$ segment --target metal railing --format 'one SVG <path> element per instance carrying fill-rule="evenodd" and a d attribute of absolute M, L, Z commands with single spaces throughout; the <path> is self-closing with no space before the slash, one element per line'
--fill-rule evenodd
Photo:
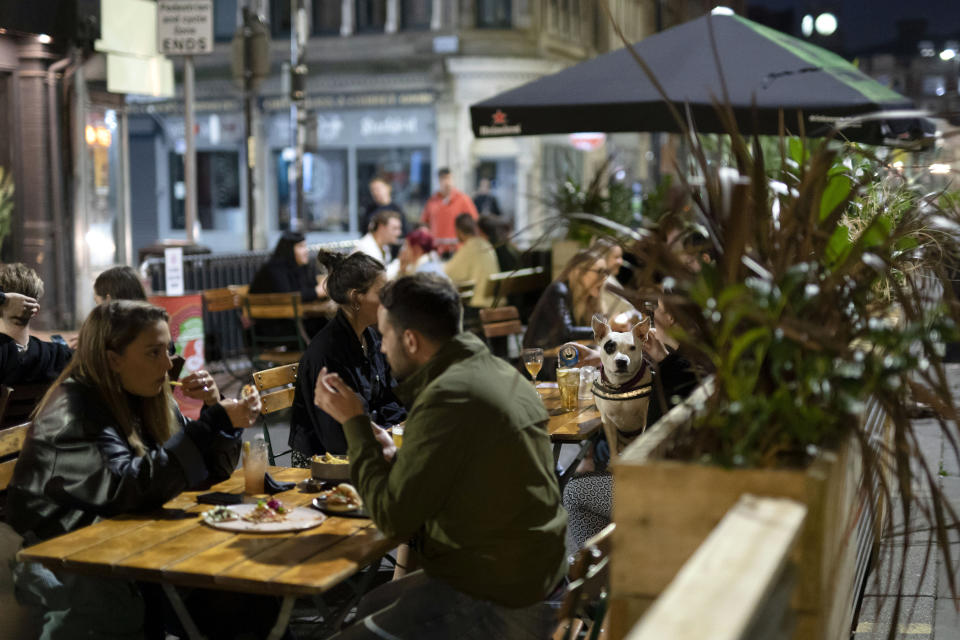
<path fill-rule="evenodd" d="M 263 250 L 235 253 L 185 255 L 182 260 L 185 293 L 199 293 L 207 289 L 223 288 L 232 285 L 246 285 L 250 283 L 257 271 L 270 257 L 272 250 Z M 242 354 L 245 349 L 242 326 L 239 314 L 226 312 L 209 313 L 204 309 L 203 317 L 205 340 L 205 354 L 208 362 Z M 142 268 L 154 292 L 161 293 L 165 288 L 165 265 L 163 257 L 154 257 L 146 260 Z M 339 251 L 349 251 L 356 247 L 357 240 L 316 244 L 309 247 L 312 261 L 320 249 Z"/>

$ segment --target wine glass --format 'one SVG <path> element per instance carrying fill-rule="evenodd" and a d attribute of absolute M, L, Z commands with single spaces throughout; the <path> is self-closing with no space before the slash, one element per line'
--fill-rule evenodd
<path fill-rule="evenodd" d="M 522 358 L 526 369 L 531 376 L 533 384 L 536 385 L 536 379 L 542 367 L 543 359 L 543 348 L 527 348 L 522 350 Z"/>

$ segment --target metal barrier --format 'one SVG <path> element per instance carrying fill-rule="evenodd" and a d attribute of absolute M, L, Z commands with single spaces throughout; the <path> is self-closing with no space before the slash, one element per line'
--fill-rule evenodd
<path fill-rule="evenodd" d="M 183 258 L 184 285 L 186 293 L 199 293 L 204 290 L 226 287 L 230 285 L 246 285 L 250 283 L 258 269 L 269 259 L 272 249 L 239 253 L 185 255 Z M 203 316 L 205 339 L 205 358 L 210 362 L 240 355 L 245 352 L 243 330 L 239 315 L 226 312 L 209 313 L 204 310 Z M 147 259 L 140 269 L 149 280 L 153 292 L 161 292 L 165 287 L 165 264 L 163 258 L 156 257 Z M 355 248 L 357 240 L 317 244 L 309 246 L 311 259 L 315 259 L 316 253 L 321 249 L 346 252 Z"/>

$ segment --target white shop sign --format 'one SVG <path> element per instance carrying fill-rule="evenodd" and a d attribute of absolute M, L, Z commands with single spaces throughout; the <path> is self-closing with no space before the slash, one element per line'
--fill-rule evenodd
<path fill-rule="evenodd" d="M 158 0 L 157 45 L 159 53 L 166 55 L 192 55 L 212 53 L 214 48 L 213 29 L 213 0 Z"/>

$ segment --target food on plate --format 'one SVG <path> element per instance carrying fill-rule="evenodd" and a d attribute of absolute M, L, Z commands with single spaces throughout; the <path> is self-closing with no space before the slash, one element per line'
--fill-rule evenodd
<path fill-rule="evenodd" d="M 217 506 L 205 512 L 203 517 L 210 522 L 223 522 L 232 521 L 238 519 L 238 514 L 227 506 Z"/>
<path fill-rule="evenodd" d="M 283 503 L 275 499 L 270 499 L 269 501 L 261 500 L 258 501 L 255 508 L 247 514 L 242 516 L 243 520 L 255 523 L 274 522 L 281 522 L 285 520 L 289 510 Z"/>
<path fill-rule="evenodd" d="M 328 452 L 321 455 L 314 455 L 311 460 L 314 462 L 326 464 L 349 464 L 349 459 L 344 456 L 334 456 Z"/>
<path fill-rule="evenodd" d="M 362 504 L 362 500 L 356 490 L 352 485 L 346 483 L 342 483 L 333 489 L 321 493 L 319 497 L 325 500 L 327 508 L 333 511 L 351 511 L 361 508 Z"/>

